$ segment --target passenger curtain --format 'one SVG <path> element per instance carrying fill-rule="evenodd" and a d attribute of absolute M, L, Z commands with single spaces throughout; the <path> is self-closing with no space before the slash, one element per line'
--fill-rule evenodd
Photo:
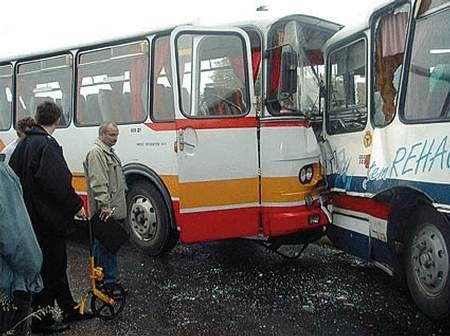
<path fill-rule="evenodd" d="M 281 52 L 282 48 L 280 47 L 276 47 L 276 48 L 272 50 L 271 54 L 270 63 L 270 93 L 273 93 L 277 91 L 279 87 L 280 78 L 281 62 Z"/>
<path fill-rule="evenodd" d="M 133 120 L 142 120 L 143 110 L 143 97 L 147 97 L 145 93 L 143 83 L 146 76 L 147 68 L 145 63 L 145 59 L 141 58 L 132 59 L 131 66 L 130 82 L 131 100 L 132 114 Z"/>
<path fill-rule="evenodd" d="M 383 57 L 396 55 L 404 52 L 405 44 L 406 32 L 408 21 L 408 12 L 401 12 L 393 15 L 388 15 L 384 17 L 381 21 L 380 26 L 381 31 L 382 51 L 382 55 Z"/>
<path fill-rule="evenodd" d="M 258 48 L 258 50 L 252 50 L 252 67 L 253 79 L 254 83 L 255 83 L 258 76 L 261 60 L 261 52 Z"/>

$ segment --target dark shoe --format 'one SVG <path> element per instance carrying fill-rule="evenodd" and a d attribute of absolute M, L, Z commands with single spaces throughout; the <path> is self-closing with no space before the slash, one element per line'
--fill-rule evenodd
<path fill-rule="evenodd" d="M 68 323 L 85 320 L 91 319 L 95 316 L 94 315 L 93 313 L 88 311 L 83 314 L 80 313 L 78 309 L 73 309 L 73 311 L 69 313 L 65 312 L 63 314 L 63 320 L 61 320 L 65 323 Z"/>
<path fill-rule="evenodd" d="M 56 322 L 54 323 L 49 325 L 43 326 L 32 326 L 32 332 L 35 333 L 51 334 L 54 333 L 62 332 L 69 329 L 70 328 L 69 324 L 61 322 Z"/>

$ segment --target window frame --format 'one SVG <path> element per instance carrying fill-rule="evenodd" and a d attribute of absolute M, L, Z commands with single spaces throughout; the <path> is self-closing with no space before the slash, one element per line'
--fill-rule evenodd
<path fill-rule="evenodd" d="M 120 46 L 130 45 L 145 42 L 147 47 L 146 58 L 147 71 L 145 72 L 146 80 L 143 81 L 146 83 L 146 98 L 145 96 L 146 107 L 144 106 L 143 120 L 127 122 L 117 122 L 113 120 L 112 121 L 117 123 L 117 125 L 126 125 L 143 123 L 148 119 L 150 107 L 150 96 L 149 92 L 150 86 L 150 52 L 151 40 L 146 36 L 139 36 L 134 38 L 126 40 L 114 41 L 100 45 L 88 46 L 78 49 L 75 55 L 75 65 L 74 69 L 75 75 L 73 99 L 74 101 L 74 107 L 73 122 L 76 127 L 93 127 L 101 125 L 101 122 L 93 124 L 91 123 L 80 123 L 78 120 L 78 103 L 79 73 L 80 67 L 85 64 L 80 64 L 80 58 L 85 54 L 96 52 L 109 49 Z M 111 59 L 106 60 L 110 61 Z"/>
<path fill-rule="evenodd" d="M 183 30 L 175 36 L 174 45 L 177 75 L 180 70 L 180 66 L 178 54 L 179 54 L 179 46 L 178 42 L 181 36 L 187 35 L 202 36 L 235 36 L 241 41 L 242 51 L 243 52 L 244 78 L 245 92 L 242 96 L 246 98 L 244 101 L 246 104 L 246 109 L 243 113 L 236 115 L 199 115 L 193 116 L 184 112 L 182 105 L 182 95 L 181 93 L 182 83 L 180 83 L 180 76 L 177 76 L 177 81 L 178 89 L 176 93 L 178 96 L 178 105 L 175 110 L 178 108 L 182 115 L 188 119 L 199 120 L 205 120 L 243 118 L 247 116 L 251 111 L 252 107 L 252 103 L 250 94 L 249 73 L 248 52 L 244 37 L 240 33 L 233 31 L 219 31 L 197 30 Z M 195 79 L 195 85 L 200 86 L 200 81 Z M 191 110 L 192 108 L 193 98 L 191 93 L 190 97 L 191 103 Z M 200 64 L 197 64 L 195 68 L 200 69 Z M 197 62 L 201 62 L 198 57 Z M 175 114 L 175 120 L 177 119 Z"/>
<path fill-rule="evenodd" d="M 74 74 L 75 57 L 73 53 L 69 50 L 65 50 L 55 53 L 51 54 L 47 54 L 35 55 L 31 57 L 23 59 L 18 59 L 15 63 L 13 69 L 13 105 L 12 109 L 13 113 L 13 125 L 16 125 L 18 120 L 17 115 L 17 103 L 18 95 L 17 88 L 19 69 L 21 65 L 40 61 L 53 58 L 57 58 L 65 56 L 70 56 L 70 81 L 69 85 L 71 92 L 69 99 L 68 107 L 69 105 L 71 110 L 70 110 L 65 124 L 56 126 L 58 129 L 62 129 L 69 128 L 73 122 L 74 118 L 74 96 L 75 72 Z M 46 68 L 51 70 L 61 68 L 59 67 L 54 67 L 52 68 Z"/>
<path fill-rule="evenodd" d="M 349 36 L 338 43 L 330 47 L 327 53 L 326 67 L 325 71 L 327 80 L 326 86 L 327 88 L 325 104 L 325 129 L 327 135 L 339 135 L 355 133 L 364 131 L 367 127 L 369 118 L 370 106 L 368 100 L 369 91 L 369 87 L 368 68 L 369 70 L 368 61 L 368 40 L 367 35 L 363 32 L 358 32 L 357 34 Z M 331 64 L 331 55 L 334 53 L 349 47 L 352 45 L 355 45 L 361 41 L 365 42 L 364 43 L 364 56 L 365 60 L 364 64 L 365 74 L 365 94 L 366 100 L 365 104 L 366 108 L 366 120 L 363 129 L 354 130 L 343 132 L 332 132 L 329 127 L 330 123 L 331 97 L 331 71 L 332 73 Z"/>
<path fill-rule="evenodd" d="M 11 128 L 15 128 L 15 124 L 14 119 L 15 119 L 14 106 L 15 97 L 14 76 L 14 66 L 15 65 L 10 62 L 3 62 L 5 63 L 0 63 L 0 67 L 9 66 L 10 68 L 10 75 L 11 82 L 10 80 L 11 87 L 10 87 L 12 98 L 9 111 L 9 124 L 7 128 L 0 128 L 1 133 L 2 132 L 10 130 Z M 7 77 L 6 75 L 3 77 Z"/>
<path fill-rule="evenodd" d="M 167 120 L 159 119 L 154 118 L 154 101 L 155 97 L 154 95 L 156 84 L 157 84 L 154 77 L 155 75 L 156 46 L 158 40 L 162 38 L 168 38 L 169 46 L 169 52 L 168 56 L 170 59 L 170 65 L 172 69 L 172 63 L 170 43 L 170 37 L 171 31 L 158 34 L 153 36 L 151 41 L 150 60 L 149 95 L 149 104 L 148 115 L 153 123 L 171 123 L 175 122 L 176 118 L 175 111 L 175 107 L 173 113 L 173 119 L 165 119 Z M 173 85 L 171 89 L 173 92 Z"/>
<path fill-rule="evenodd" d="M 412 54 L 416 32 L 417 21 L 429 19 L 431 17 L 447 12 L 450 14 L 450 1 L 442 5 L 433 8 L 423 13 L 421 17 L 417 17 L 415 16 L 409 20 L 409 27 L 407 39 L 406 51 L 404 61 L 404 68 L 401 81 L 402 85 L 401 86 L 400 99 L 398 103 L 399 105 L 398 109 L 399 119 L 402 123 L 407 125 L 426 124 L 433 124 L 450 122 L 450 114 L 445 118 L 438 118 L 417 119 L 413 120 L 405 118 L 405 104 L 408 91 L 409 75 L 412 58 Z M 412 11 L 416 12 L 416 7 Z"/>

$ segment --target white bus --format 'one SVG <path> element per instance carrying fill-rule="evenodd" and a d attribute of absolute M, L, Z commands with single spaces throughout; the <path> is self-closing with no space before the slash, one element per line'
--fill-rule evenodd
<path fill-rule="evenodd" d="M 321 138 L 329 188 L 332 192 L 333 224 L 329 227 L 328 235 L 337 247 L 372 262 L 390 274 L 406 281 L 414 301 L 425 314 L 434 318 L 441 318 L 449 315 L 450 255 L 450 142 L 450 2 L 446 0 L 428 0 L 424 1 L 393 1 L 373 12 L 368 22 L 358 28 L 345 29 L 337 33 L 326 45 L 327 81 L 326 110 Z"/>
<path fill-rule="evenodd" d="M 305 243 L 321 235 L 330 220 L 320 197 L 325 185 L 320 160 L 320 149 L 308 119 L 310 115 L 319 112 L 319 73 L 324 67 L 320 50 L 326 41 L 341 27 L 337 24 L 307 16 L 298 15 L 282 19 L 267 25 L 246 24 L 239 28 L 205 28 L 185 26 L 109 41 L 20 57 L 7 57 L 0 61 L 0 148 L 15 138 L 14 125 L 23 116 L 34 115 L 37 104 L 50 98 L 63 107 L 61 124 L 54 134 L 62 146 L 73 176 L 73 184 L 78 192 L 85 197 L 86 188 L 82 165 L 86 154 L 97 136 L 98 125 L 104 121 L 115 121 L 119 126 L 120 135 L 116 150 L 122 160 L 128 186 L 127 197 L 131 238 L 141 248 L 154 257 L 171 249 L 179 241 L 189 243 L 238 237 L 254 237 L 276 247 L 281 243 Z"/>

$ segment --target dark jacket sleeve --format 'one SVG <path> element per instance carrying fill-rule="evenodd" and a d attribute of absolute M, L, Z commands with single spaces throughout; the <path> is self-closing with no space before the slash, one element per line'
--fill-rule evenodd
<path fill-rule="evenodd" d="M 82 206 L 82 200 L 76 193 L 71 183 L 72 177 L 62 153 L 62 151 L 58 145 L 50 143 L 43 149 L 39 166 L 34 177 L 36 182 L 44 193 L 53 199 L 53 201 L 61 207 L 64 212 L 74 215 L 79 211 Z"/>

